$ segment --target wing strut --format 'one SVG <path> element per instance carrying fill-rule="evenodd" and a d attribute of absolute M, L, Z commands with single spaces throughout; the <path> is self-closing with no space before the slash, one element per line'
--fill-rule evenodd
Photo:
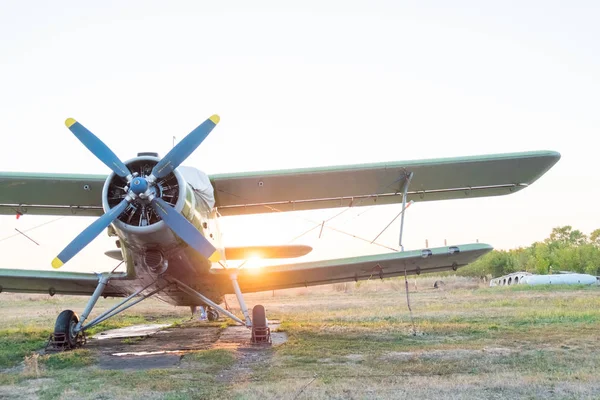
<path fill-rule="evenodd" d="M 403 234 L 404 220 L 406 205 L 407 195 L 410 184 L 413 177 L 413 172 L 411 172 L 406 175 L 405 180 L 403 187 L 402 200 L 402 207 L 401 224 L 399 236 L 399 244 L 401 251 L 404 251 L 404 247 L 402 243 Z"/>
<path fill-rule="evenodd" d="M 157 279 L 146 286 L 136 291 L 116 305 L 103 313 L 87 324 L 83 325 L 84 322 L 91 310 L 90 303 L 95 303 L 98 298 L 94 299 L 95 294 L 91 298 L 79 324 L 75 331 L 84 331 L 110 318 L 140 302 L 154 295 L 168 287 L 168 284 L 163 286 L 159 285 Z M 156 289 L 144 295 L 141 294 L 155 284 L 156 285 Z M 97 290 L 100 288 L 101 283 L 100 281 Z M 130 301 L 137 297 L 134 301 Z"/>
<path fill-rule="evenodd" d="M 246 319 L 246 323 L 240 319 L 230 312 L 220 306 L 192 288 L 179 280 L 171 277 L 169 280 L 176 284 L 179 289 L 191 296 L 196 297 L 207 305 L 212 307 L 237 322 L 248 327 L 251 327 L 250 319 L 249 318 L 247 308 L 242 298 L 238 296 L 239 301 L 241 298 L 240 305 L 244 313 Z M 237 288 L 236 295 L 239 290 L 239 286 L 237 286 L 237 278 L 235 281 L 234 288 L 238 287 Z"/>

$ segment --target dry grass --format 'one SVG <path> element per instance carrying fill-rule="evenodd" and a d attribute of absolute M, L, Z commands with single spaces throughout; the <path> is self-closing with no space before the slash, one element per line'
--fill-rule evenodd
<path fill-rule="evenodd" d="M 597 337 L 600 330 L 600 288 L 564 287 L 542 288 L 487 288 L 483 282 L 446 276 L 418 278 L 410 279 L 411 301 L 418 335 L 413 335 L 402 279 L 369 282 L 250 294 L 246 299 L 250 305 L 264 304 L 270 319 L 280 319 L 289 339 L 286 344 L 259 352 L 256 360 L 233 350 L 209 350 L 186 355 L 179 368 L 143 371 L 105 371 L 93 366 L 93 355 L 83 352 L 83 359 L 69 357 L 51 360 L 28 357 L 19 371 L 5 370 L 0 381 L 0 398 L 9 398 L 29 387 L 30 398 L 54 398 L 68 396 L 84 398 L 189 398 L 288 399 L 301 398 L 330 399 L 455 398 L 459 399 L 502 398 L 599 398 Z M 4 295 L 0 313 L 26 330 L 52 326 L 55 316 L 64 308 L 82 309 L 86 300 L 81 298 L 43 299 L 33 296 Z M 157 322 L 174 318 L 187 319 L 189 311 L 149 300 L 122 316 L 121 324 L 152 319 Z M 9 329 L 10 324 L 0 317 L 0 331 Z M 445 281 L 441 289 L 432 289 L 436 279 Z M 236 305 L 235 297 L 227 296 L 228 304 Z M 99 310 L 113 303 L 106 299 Z"/>

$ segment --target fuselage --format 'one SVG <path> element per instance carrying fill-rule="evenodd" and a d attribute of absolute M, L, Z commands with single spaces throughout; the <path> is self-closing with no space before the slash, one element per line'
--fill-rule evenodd
<path fill-rule="evenodd" d="M 176 170 L 156 184 L 156 195 L 161 197 L 186 218 L 218 250 L 210 259 L 205 257 L 189 246 L 182 240 L 148 207 L 138 204 L 132 205 L 109 227 L 109 234 L 117 237 L 117 245 L 120 249 L 127 268 L 128 286 L 132 292 L 147 285 L 161 277 L 174 277 L 201 292 L 215 302 L 220 302 L 222 294 L 212 289 L 210 270 L 214 262 L 224 258 L 224 252 L 218 222 L 218 214 L 214 206 L 214 197 L 211 184 L 206 175 L 195 169 L 187 167 Z M 103 191 L 103 205 L 105 212 L 120 200 L 120 194 L 125 181 L 112 173 L 107 179 Z M 178 290 L 166 289 L 156 295 L 159 299 L 175 305 L 199 305 L 198 300 Z M 126 162 L 130 170 L 144 176 L 160 159 L 152 156 L 142 156 Z"/>

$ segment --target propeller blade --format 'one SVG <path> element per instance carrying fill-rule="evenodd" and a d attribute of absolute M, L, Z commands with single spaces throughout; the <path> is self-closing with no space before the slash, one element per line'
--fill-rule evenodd
<path fill-rule="evenodd" d="M 153 208 L 156 212 L 173 232 L 189 245 L 205 257 L 209 258 L 215 253 L 216 249 L 189 221 L 161 198 L 155 197 L 152 201 Z"/>
<path fill-rule="evenodd" d="M 128 199 L 124 199 L 115 207 L 111 209 L 106 213 L 91 224 L 74 239 L 52 262 L 52 267 L 56 269 L 60 268 L 65 263 L 68 261 L 86 246 L 114 221 L 127 207 L 129 203 Z"/>
<path fill-rule="evenodd" d="M 119 176 L 125 178 L 131 174 L 127 167 L 120 160 L 102 141 L 81 124 L 72 118 L 68 118 L 65 122 L 65 124 L 74 135 L 101 161 Z"/>
<path fill-rule="evenodd" d="M 168 152 L 152 170 L 152 175 L 157 178 L 163 178 L 177 168 L 204 140 L 220 120 L 219 115 L 213 115 L 196 128 L 191 132 L 173 148 Z"/>

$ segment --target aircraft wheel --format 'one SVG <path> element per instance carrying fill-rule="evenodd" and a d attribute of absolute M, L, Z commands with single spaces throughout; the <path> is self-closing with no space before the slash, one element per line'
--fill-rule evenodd
<path fill-rule="evenodd" d="M 267 323 L 266 312 L 264 306 L 260 305 L 257 305 L 253 308 L 252 313 L 252 318 L 253 324 L 254 326 L 263 327 L 268 327 Z"/>
<path fill-rule="evenodd" d="M 252 343 L 268 343 L 268 344 L 272 343 L 271 338 L 271 334 L 269 326 L 268 328 L 268 323 L 264 306 L 260 305 L 255 305 L 252 311 L 252 335 L 251 339 Z"/>
<path fill-rule="evenodd" d="M 64 334 L 66 342 L 64 343 L 64 347 L 74 348 L 77 344 L 77 338 L 78 334 L 75 332 L 75 328 L 79 321 L 78 315 L 71 310 L 63 310 L 59 315 L 56 320 L 54 331 L 55 335 L 58 334 Z"/>
<path fill-rule="evenodd" d="M 209 321 L 215 321 L 219 318 L 219 314 L 218 311 L 211 308 L 207 310 L 207 317 Z"/>

